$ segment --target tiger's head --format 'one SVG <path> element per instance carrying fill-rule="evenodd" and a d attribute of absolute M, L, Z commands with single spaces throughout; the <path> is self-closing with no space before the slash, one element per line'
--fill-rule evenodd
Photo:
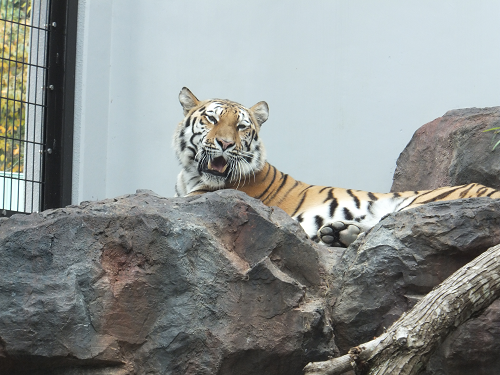
<path fill-rule="evenodd" d="M 183 167 L 184 184 L 193 186 L 186 186 L 187 194 L 195 186 L 204 186 L 212 191 L 225 187 L 227 183 L 241 184 L 245 179 L 263 168 L 266 160 L 264 147 L 260 140 L 258 135 L 261 125 L 267 120 L 269 112 L 267 103 L 262 101 L 249 108 L 228 100 L 215 99 L 203 101 L 198 100 L 190 90 L 184 87 L 179 94 L 179 99 L 184 111 L 185 118 L 178 125 L 175 133 L 173 145 L 178 159 Z M 189 179 L 195 181 L 195 185 L 189 184 Z M 185 190 L 180 192 L 186 194 Z"/>

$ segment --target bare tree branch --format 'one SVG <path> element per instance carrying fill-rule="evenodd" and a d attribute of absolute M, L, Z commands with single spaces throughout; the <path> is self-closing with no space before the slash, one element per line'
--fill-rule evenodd
<path fill-rule="evenodd" d="M 453 330 L 468 319 L 473 314 L 484 309 L 500 296 L 500 244 L 491 248 L 475 259 L 458 270 L 416 304 L 413 308 L 392 325 L 386 333 L 376 339 L 351 349 L 347 355 L 327 361 L 310 363 L 304 368 L 304 375 L 333 375 L 342 374 L 349 370 L 356 369 L 363 374 L 374 375 L 390 375 L 394 374 L 407 375 L 417 374 L 426 364 L 429 357 L 438 344 Z"/>

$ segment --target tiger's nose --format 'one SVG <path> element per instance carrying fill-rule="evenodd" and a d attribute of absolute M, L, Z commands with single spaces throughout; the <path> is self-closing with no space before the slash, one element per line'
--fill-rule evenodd
<path fill-rule="evenodd" d="M 230 147 L 234 145 L 236 143 L 229 141 L 231 142 L 228 142 L 224 140 L 216 138 L 215 137 L 215 141 L 221 146 L 222 150 L 225 150 Z"/>

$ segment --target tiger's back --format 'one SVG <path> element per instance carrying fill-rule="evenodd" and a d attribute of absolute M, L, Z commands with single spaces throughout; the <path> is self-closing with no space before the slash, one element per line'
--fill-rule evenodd
<path fill-rule="evenodd" d="M 264 146 L 258 134 L 261 126 L 268 119 L 268 105 L 262 101 L 250 108 L 246 108 L 239 104 L 231 101 L 217 99 L 200 102 L 187 88 L 183 88 L 179 96 L 185 115 L 184 120 L 178 125 L 174 139 L 174 149 L 183 168 L 179 174 L 176 186 L 176 195 L 189 195 L 230 188 L 240 190 L 270 206 L 278 206 L 300 223 L 308 235 L 313 239 L 332 246 L 347 246 L 362 232 L 369 230 L 387 214 L 414 207 L 431 202 L 476 197 L 500 198 L 500 191 L 477 184 L 473 184 L 422 191 L 410 191 L 395 193 L 374 193 L 356 190 L 312 185 L 297 181 L 290 176 L 278 170 L 266 161 Z"/>
<path fill-rule="evenodd" d="M 475 197 L 483 197 L 500 198 L 500 192 L 476 183 L 453 187 L 444 187 L 432 190 L 391 193 L 375 193 L 350 189 L 310 185 L 297 181 L 290 176 L 279 171 L 268 163 L 261 173 L 256 174 L 256 183 L 243 186 L 238 189 L 270 206 L 276 206 L 281 208 L 301 224 L 312 239 L 317 239 L 318 231 L 332 222 L 342 222 L 347 225 L 353 224 L 359 228 L 361 232 L 369 230 L 387 214 L 437 201 L 460 199 Z"/>

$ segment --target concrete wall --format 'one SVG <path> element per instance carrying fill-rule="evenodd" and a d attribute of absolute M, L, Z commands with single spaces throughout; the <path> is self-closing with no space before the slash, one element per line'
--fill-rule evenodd
<path fill-rule="evenodd" d="M 172 133 L 183 114 L 176 95 L 186 85 L 201 99 L 216 97 L 232 99 L 248 106 L 265 99 L 270 107 L 270 117 L 260 133 L 266 143 L 269 162 L 296 178 L 311 183 L 377 191 L 389 191 L 396 159 L 418 127 L 454 108 L 496 106 L 500 103 L 500 1 L 414 0 L 275 1 L 259 0 L 236 1 L 136 0 L 80 0 L 73 202 L 111 197 L 145 188 L 171 197 L 179 168 L 171 148 Z"/>

